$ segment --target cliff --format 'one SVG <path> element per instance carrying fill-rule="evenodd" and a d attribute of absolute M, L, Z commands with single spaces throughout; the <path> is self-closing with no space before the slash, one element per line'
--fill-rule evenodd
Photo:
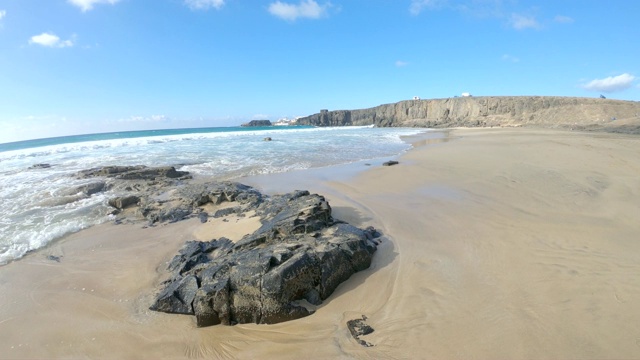
<path fill-rule="evenodd" d="M 310 116 L 298 119 L 297 123 L 303 125 L 326 126 L 374 125 L 382 127 L 425 127 L 429 128 L 495 126 L 528 126 L 552 128 L 566 128 L 586 130 L 600 130 L 617 132 L 640 133 L 640 102 L 590 98 L 526 96 L 516 97 L 465 97 L 423 100 L 409 100 L 391 104 L 382 105 L 366 109 L 329 111 L 325 110 Z"/>

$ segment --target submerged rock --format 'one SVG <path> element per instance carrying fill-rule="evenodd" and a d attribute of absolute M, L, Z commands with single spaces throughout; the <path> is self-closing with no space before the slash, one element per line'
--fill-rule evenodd
<path fill-rule="evenodd" d="M 229 183 L 226 189 L 243 189 L 230 197 L 236 200 L 245 199 L 245 206 L 235 209 L 236 213 L 252 210 L 261 217 L 262 225 L 259 229 L 235 243 L 223 238 L 207 242 L 195 241 L 187 242 L 167 267 L 172 277 L 163 285 L 150 309 L 170 313 L 195 315 L 198 327 L 221 324 L 230 325 L 241 323 L 271 324 L 296 319 L 310 315 L 312 311 L 298 304 L 299 299 L 317 305 L 330 296 L 336 288 L 353 274 L 369 267 L 380 234 L 371 227 L 363 230 L 332 218 L 330 206 L 324 197 L 304 191 L 266 198 L 252 189 L 239 184 Z M 218 201 L 223 192 L 208 199 L 213 202 Z"/>
<path fill-rule="evenodd" d="M 37 169 L 46 169 L 51 167 L 51 165 L 47 163 L 38 163 L 40 164 L 35 164 L 29 167 L 28 169 L 32 169 L 30 170 Z"/>
<path fill-rule="evenodd" d="M 107 186 L 105 181 L 97 181 L 73 187 L 60 190 L 56 195 L 61 196 L 70 196 L 79 195 L 83 197 L 88 197 L 94 194 L 102 192 L 106 190 Z"/>

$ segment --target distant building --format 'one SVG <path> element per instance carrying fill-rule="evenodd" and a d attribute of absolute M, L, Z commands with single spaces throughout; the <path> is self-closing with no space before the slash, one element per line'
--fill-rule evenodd
<path fill-rule="evenodd" d="M 279 126 L 284 126 L 295 125 L 299 117 L 291 119 L 284 117 L 279 119 L 272 125 Z"/>
<path fill-rule="evenodd" d="M 469 97 L 473 96 L 471 94 L 467 92 L 464 92 L 460 95 L 463 97 Z"/>
<path fill-rule="evenodd" d="M 415 96 L 414 95 L 413 100 L 420 100 L 420 97 L 419 96 Z"/>

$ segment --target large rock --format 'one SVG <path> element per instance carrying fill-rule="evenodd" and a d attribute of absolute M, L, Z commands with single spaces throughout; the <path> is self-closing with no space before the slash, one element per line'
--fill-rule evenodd
<path fill-rule="evenodd" d="M 345 281 L 353 274 L 369 267 L 380 234 L 372 228 L 363 230 L 333 219 L 330 206 L 324 197 L 304 191 L 300 191 L 268 198 L 247 187 L 226 183 L 225 190 L 241 189 L 239 193 L 231 192 L 233 200 L 246 199 L 245 205 L 236 211 L 254 210 L 264 223 L 258 230 L 235 243 L 223 238 L 206 242 L 188 241 L 170 263 L 167 270 L 171 272 L 171 279 L 162 287 L 150 309 L 163 312 L 195 315 L 198 326 L 245 323 L 271 324 L 296 319 L 309 315 L 313 312 L 300 304 L 301 299 L 317 306 L 330 296 L 339 284 Z M 220 191 L 208 200 L 217 201 L 226 191 Z"/>

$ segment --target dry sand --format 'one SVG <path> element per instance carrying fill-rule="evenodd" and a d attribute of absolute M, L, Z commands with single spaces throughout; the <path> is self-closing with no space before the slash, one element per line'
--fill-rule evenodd
<path fill-rule="evenodd" d="M 258 224 L 245 220 L 233 229 L 200 224 L 196 219 L 142 230 L 140 225 L 104 225 L 82 231 L 0 269 L 0 358 L 371 358 L 436 359 L 640 359 L 640 137 L 524 129 L 459 129 L 450 131 L 438 144 L 420 146 L 401 157 L 399 166 L 387 167 L 375 166 L 350 178 L 342 176 L 331 182 L 321 181 L 331 177 L 331 169 L 310 172 L 251 179 L 247 182 L 269 191 L 305 188 L 327 195 L 336 216 L 361 226 L 374 225 L 388 237 L 380 247 L 369 270 L 357 274 L 344 284 L 310 317 L 277 325 L 243 325 L 197 329 L 193 317 L 156 313 L 147 310 L 156 284 L 163 277 L 162 268 L 186 239 L 227 236 L 216 232 L 223 230 L 240 237 Z M 376 331 L 365 338 L 376 346 L 367 349 L 354 342 L 346 328 L 346 321 L 365 314 Z M 63 255 L 59 263 L 45 258 L 49 255 Z"/>

